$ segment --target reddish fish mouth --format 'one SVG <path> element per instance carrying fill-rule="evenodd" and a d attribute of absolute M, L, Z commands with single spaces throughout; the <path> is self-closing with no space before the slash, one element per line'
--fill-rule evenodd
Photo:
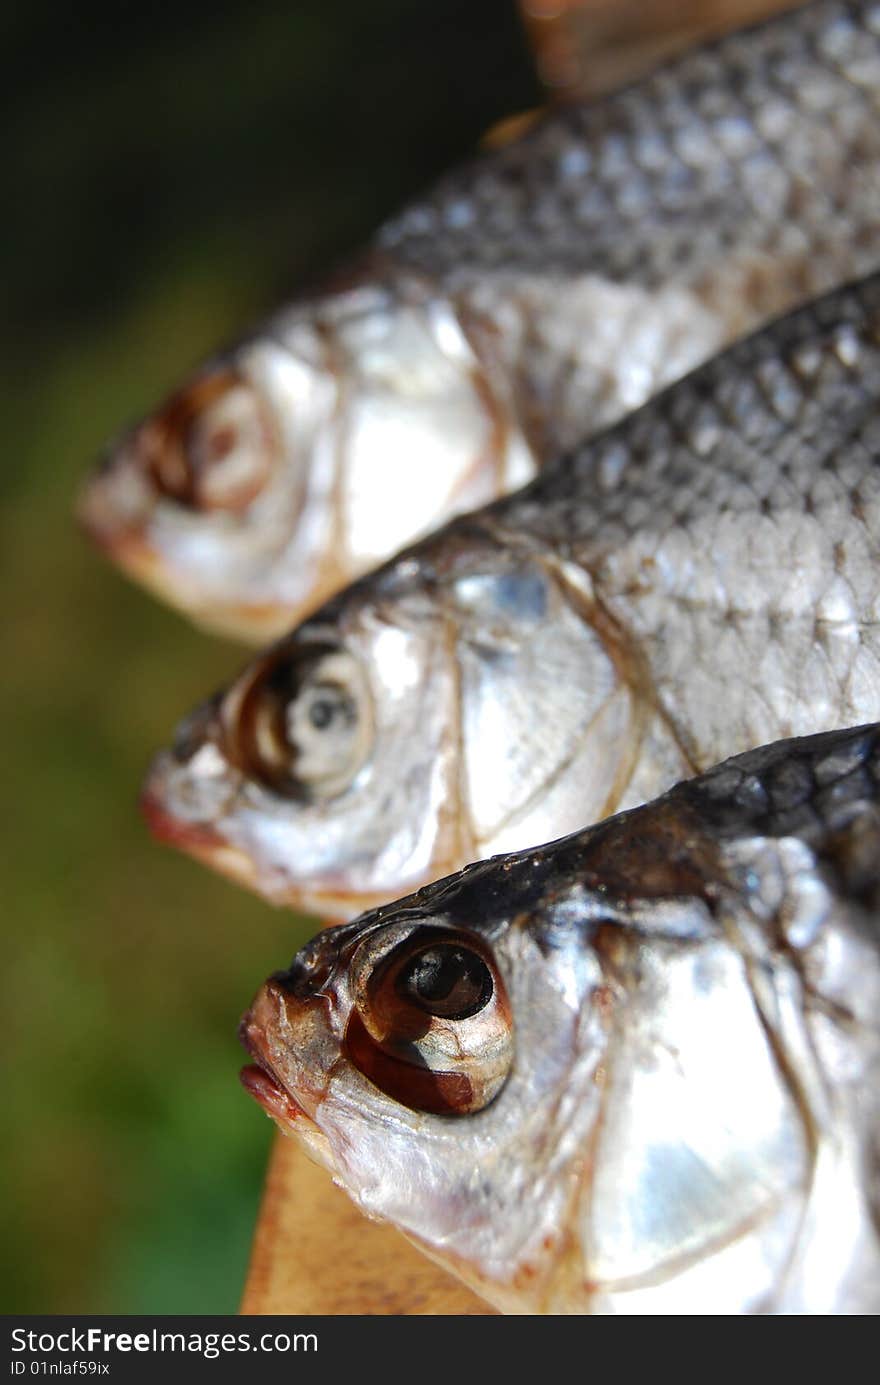
<path fill-rule="evenodd" d="M 76 501 L 75 516 L 80 529 L 97 548 L 135 576 L 147 580 L 156 576 L 157 555 L 145 535 L 156 497 L 149 491 L 140 496 L 135 513 L 120 513 L 118 504 L 113 502 L 114 464 L 112 460 L 87 481 Z"/>
<path fill-rule="evenodd" d="M 306 1117 L 306 1112 L 287 1091 L 276 1075 L 265 1053 L 263 1032 L 254 1024 L 249 1011 L 242 1019 L 239 1028 L 239 1039 L 254 1061 L 241 1069 L 239 1076 L 243 1087 L 277 1123 L 288 1128 L 296 1121 Z"/>
<path fill-rule="evenodd" d="M 152 836 L 159 842 L 180 850 L 219 873 L 248 888 L 259 892 L 253 864 L 247 853 L 233 845 L 219 829 L 209 822 L 180 817 L 167 807 L 161 784 L 155 782 L 151 775 L 141 793 L 139 807 Z"/>
<path fill-rule="evenodd" d="M 221 833 L 210 824 L 194 820 L 190 821 L 178 817 L 166 807 L 161 794 L 148 782 L 140 794 L 139 807 L 152 836 L 161 842 L 195 854 L 200 850 L 225 847 L 227 843 Z"/>
<path fill-rule="evenodd" d="M 241 1069 L 239 1075 L 242 1086 L 276 1122 L 289 1125 L 294 1121 L 305 1116 L 305 1112 L 299 1106 L 261 1064 L 248 1064 Z"/>
<path fill-rule="evenodd" d="M 98 550 L 123 565 L 128 561 L 142 567 L 150 562 L 153 556 L 151 551 L 144 541 L 142 527 L 114 524 L 105 515 L 93 513 L 87 497 L 77 508 L 76 518 L 81 530 Z"/>

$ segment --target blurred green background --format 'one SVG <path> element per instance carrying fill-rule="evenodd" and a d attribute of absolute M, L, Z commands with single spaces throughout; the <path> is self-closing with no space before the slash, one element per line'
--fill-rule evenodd
<path fill-rule="evenodd" d="M 149 756 L 183 712 L 241 662 L 241 652 L 193 631 L 114 574 L 81 540 L 70 519 L 77 484 L 105 439 L 171 387 L 199 358 L 358 243 L 407 196 L 470 150 L 486 125 L 539 99 L 512 0 L 256 0 L 132 7 L 91 0 L 72 6 L 34 1 L 0 15 L 0 45 L 7 61 L 0 154 L 5 175 L 2 399 L 3 717 L 6 728 L 3 1011 L 6 1062 L 1 1177 L 6 1312 L 229 1312 L 238 1304 L 272 1126 L 238 1088 L 237 1018 L 266 973 L 287 962 L 312 925 L 269 908 L 150 842 L 134 808 L 137 788 Z"/>

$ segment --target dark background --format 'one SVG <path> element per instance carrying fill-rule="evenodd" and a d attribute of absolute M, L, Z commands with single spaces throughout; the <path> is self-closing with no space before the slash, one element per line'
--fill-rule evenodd
<path fill-rule="evenodd" d="M 489 124 L 540 99 L 511 0 L 259 0 L 136 6 L 90 0 L 60 6 L 32 0 L 0 14 L 3 118 L 0 124 L 4 301 L 0 379 L 3 600 L 4 853 L 2 1238 L 4 1312 L 229 1312 L 238 1302 L 272 1126 L 237 1087 L 236 1020 L 265 974 L 286 962 L 312 926 L 260 903 L 150 842 L 133 806 L 145 763 L 181 714 L 241 662 L 241 652 L 196 633 L 111 572 L 77 535 L 70 516 L 76 487 L 105 438 L 156 401 L 195 361 L 360 241 L 406 197 L 469 151 Z"/>

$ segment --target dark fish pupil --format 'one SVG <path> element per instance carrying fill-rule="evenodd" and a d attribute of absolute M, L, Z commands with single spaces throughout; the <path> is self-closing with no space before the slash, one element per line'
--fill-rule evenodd
<path fill-rule="evenodd" d="M 326 729 L 333 721 L 336 709 L 333 702 L 325 698 L 312 703 L 309 710 L 309 718 L 314 728 L 320 730 Z"/>
<path fill-rule="evenodd" d="M 225 459 L 234 449 L 238 440 L 236 430 L 228 425 L 210 434 L 204 446 L 205 454 L 205 461 L 209 463 L 216 463 Z"/>
<path fill-rule="evenodd" d="M 317 730 L 326 730 L 335 722 L 340 730 L 353 726 L 357 716 L 355 704 L 345 690 L 329 683 L 315 685 L 308 693 L 307 716 L 313 728 Z"/>
<path fill-rule="evenodd" d="M 470 1017 L 485 1007 L 492 995 L 493 983 L 488 967 L 475 952 L 450 944 L 430 948 L 418 954 L 402 972 L 399 983 L 409 998 L 420 1008 L 437 1017 L 458 1020 Z"/>

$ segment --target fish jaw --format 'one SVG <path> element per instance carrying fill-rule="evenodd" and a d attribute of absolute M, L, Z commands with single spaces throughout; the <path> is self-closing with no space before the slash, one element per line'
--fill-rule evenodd
<path fill-rule="evenodd" d="M 168 807 L 168 761 L 164 752 L 156 757 L 140 794 L 139 807 L 150 833 L 157 842 L 182 852 L 210 870 L 277 907 L 290 908 L 319 918 L 330 924 L 341 923 L 388 902 L 388 889 L 360 890 L 349 886 L 344 870 L 326 876 L 319 887 L 297 878 L 296 860 L 289 861 L 289 870 L 280 871 L 261 868 L 259 857 L 245 845 L 235 845 L 236 829 L 234 823 L 227 829 L 221 820 L 180 815 Z M 446 862 L 440 859 L 419 877 L 411 878 L 408 884 L 416 888 L 443 873 Z M 304 877 L 308 868 L 304 863 L 302 869 Z"/>
<path fill-rule="evenodd" d="M 253 1063 L 241 1068 L 240 1079 L 243 1087 L 258 1103 L 275 1122 L 283 1133 L 293 1133 L 296 1123 L 304 1114 L 301 1107 L 283 1090 L 275 1079 L 269 1075 L 259 1063 Z"/>
<path fill-rule="evenodd" d="M 139 806 L 151 834 L 157 842 L 181 851 L 209 869 L 273 904 L 313 914 L 329 922 L 341 922 L 383 901 L 371 895 L 345 891 L 342 879 L 337 887 L 329 883 L 326 891 L 300 886 L 289 874 L 261 870 L 258 855 L 234 842 L 235 826 L 226 827 L 222 815 L 211 818 L 209 809 L 204 809 L 205 816 L 190 816 L 168 805 L 174 797 L 167 785 L 177 777 L 177 766 L 169 755 L 163 752 L 156 756 L 141 792 Z"/>
<path fill-rule="evenodd" d="M 344 919 L 442 874 L 473 854 L 464 843 L 456 795 L 460 791 L 448 742 L 455 688 L 445 639 L 436 639 L 433 622 L 377 619 L 371 609 L 361 621 L 356 591 L 330 621 L 316 619 L 249 665 L 231 686 L 210 700 L 181 724 L 173 748 L 157 754 L 148 773 L 140 803 L 156 838 L 185 851 L 275 903 L 295 906 L 326 919 Z M 329 670 L 323 678 L 354 680 L 345 696 L 333 682 L 356 726 L 356 745 L 363 744 L 365 759 L 323 794 L 307 791 L 292 771 L 303 762 L 302 741 L 285 739 L 303 731 L 318 743 L 307 716 L 297 712 L 296 731 L 290 732 L 289 703 L 309 694 L 309 667 Z M 280 714 L 272 693 L 278 679 L 291 681 Z M 267 764 L 267 743 L 276 756 Z"/>
<path fill-rule="evenodd" d="M 272 1039 L 280 1020 L 286 1033 L 289 1026 L 285 1011 L 290 998 L 271 980 L 260 991 L 239 1025 L 239 1039 L 253 1061 L 241 1069 L 240 1083 L 273 1121 L 284 1136 L 295 1138 L 314 1162 L 334 1174 L 335 1162 L 328 1142 L 315 1122 L 314 1113 L 323 1098 L 323 1090 L 301 1087 L 302 1101 L 296 1098 L 277 1071 L 278 1053 Z"/>
<path fill-rule="evenodd" d="M 224 602 L 200 599 L 198 584 L 185 582 L 151 537 L 151 519 L 159 500 L 150 490 L 135 462 L 123 452 L 108 466 L 95 474 L 82 489 L 76 508 L 77 523 L 92 545 L 129 579 L 211 634 L 249 644 L 266 642 L 282 634 L 288 625 L 288 608 L 263 600 L 231 600 Z"/>
<path fill-rule="evenodd" d="M 244 644 L 260 644 L 278 638 L 289 626 L 290 607 L 260 599 L 223 602 L 200 598 L 197 590 L 188 589 L 168 563 L 162 551 L 150 542 L 148 524 L 141 527 L 121 525 L 117 516 L 109 517 L 102 482 L 95 480 L 84 490 L 77 511 L 78 524 L 94 546 L 126 577 L 208 633 Z M 332 585 L 315 593 L 319 599 L 334 589 Z"/>
<path fill-rule="evenodd" d="M 143 530 L 154 503 L 154 491 L 145 478 L 130 449 L 123 445 L 116 453 L 111 451 L 80 492 L 77 504 L 76 517 L 82 529 L 98 548 L 122 567 L 129 561 L 143 561 L 142 554 L 134 554 L 135 545 L 142 540 Z"/>
<path fill-rule="evenodd" d="M 82 531 L 99 551 L 136 583 L 173 605 L 178 604 L 177 586 L 148 536 L 150 519 L 159 498 L 138 460 L 136 448 L 126 441 L 111 452 L 81 490 L 76 507 L 76 519 Z"/>
<path fill-rule="evenodd" d="M 167 808 L 161 786 L 164 781 L 164 757 L 160 755 L 152 767 L 141 793 L 139 803 L 140 810 L 154 839 L 161 843 L 182 851 L 209 868 L 247 889 L 260 892 L 253 863 L 246 853 L 235 848 L 211 820 L 178 816 Z"/>

